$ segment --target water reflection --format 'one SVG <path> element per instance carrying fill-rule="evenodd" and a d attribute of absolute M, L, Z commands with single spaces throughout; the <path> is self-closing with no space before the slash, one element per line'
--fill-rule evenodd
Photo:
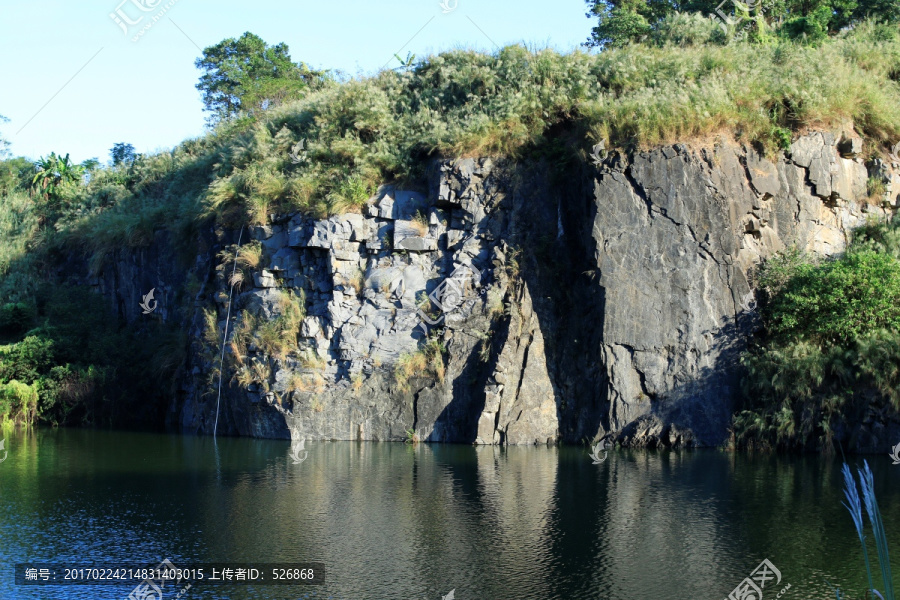
<path fill-rule="evenodd" d="M 48 561 L 156 563 L 169 557 L 175 565 L 231 561 L 265 563 L 322 561 L 327 567 L 327 584 L 315 596 L 351 599 L 438 598 L 455 588 L 455 598 L 531 599 L 723 598 L 766 557 L 780 570 L 794 597 L 833 598 L 825 579 L 859 596 L 865 583 L 862 555 L 849 516 L 841 506 L 840 461 L 815 457 L 738 456 L 718 451 L 660 452 L 611 451 L 607 460 L 594 466 L 586 448 L 500 448 L 480 446 L 307 442 L 308 460 L 294 465 L 289 442 L 102 432 L 42 430 L 7 436 L 8 459 L 0 465 L 0 562 Z M 900 544 L 897 472 L 886 457 L 869 457 L 890 542 Z M 301 598 L 310 588 L 193 586 L 188 598 Z M 93 586 L 52 588 L 52 598 L 125 598 L 131 589 Z M 0 579 L 0 598 L 48 598 L 39 588 L 15 587 L 6 575 Z"/>

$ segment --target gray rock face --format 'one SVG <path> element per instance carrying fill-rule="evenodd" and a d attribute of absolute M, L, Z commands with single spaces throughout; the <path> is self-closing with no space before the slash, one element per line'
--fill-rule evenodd
<path fill-rule="evenodd" d="M 681 144 L 627 156 L 613 153 L 597 165 L 585 165 L 561 178 L 550 178 L 548 165 L 465 158 L 434 165 L 428 195 L 386 187 L 360 212 L 319 219 L 298 215 L 280 217 L 250 232 L 264 247 L 264 261 L 234 304 L 228 338 L 245 311 L 257 316 L 261 327 L 283 314 L 284 290 L 303 298 L 305 317 L 287 337 L 287 353 L 265 354 L 266 344 L 250 344 L 242 367 L 227 363 L 219 417 L 219 433 L 282 438 L 401 440 L 413 429 L 423 440 L 491 444 L 541 444 L 611 435 L 626 445 L 674 446 L 719 445 L 725 441 L 740 377 L 738 358 L 757 322 L 752 303 L 752 270 L 761 261 L 790 246 L 827 256 L 844 249 L 849 231 L 872 214 L 885 215 L 894 208 L 900 179 L 887 164 L 870 165 L 887 189 L 882 207 L 864 203 L 868 175 L 854 140 L 816 132 L 795 140 L 788 155 L 770 161 L 752 149 L 726 144 L 694 151 Z M 199 308 L 216 308 L 222 335 L 230 288 L 213 260 L 221 246 L 237 242 L 237 233 L 223 231 L 193 269 L 215 292 L 197 300 L 193 317 L 166 313 L 163 318 L 184 318 L 195 341 L 181 393 L 170 406 L 171 424 L 187 432 L 212 432 L 216 397 L 207 384 L 221 350 L 204 346 Z M 100 278 L 102 291 L 113 296 L 111 283 L 159 266 L 125 257 Z M 166 294 L 184 282 L 174 279 L 157 286 Z M 237 376 L 237 369 L 251 367 L 253 381 Z M 136 320 L 137 304 L 123 315 Z"/>

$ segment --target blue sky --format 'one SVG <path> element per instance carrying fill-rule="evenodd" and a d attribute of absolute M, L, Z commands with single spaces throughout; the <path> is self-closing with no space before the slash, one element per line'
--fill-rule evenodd
<path fill-rule="evenodd" d="M 373 74 L 385 65 L 397 66 L 393 54 L 422 56 L 459 47 L 493 51 L 496 46 L 519 43 L 570 51 L 587 39 L 592 23 L 585 16 L 584 0 L 364 0 L 325 1 L 321 0 L 260 1 L 216 0 L 42 0 L 23 2 L 4 1 L 0 9 L 0 113 L 11 120 L 0 124 L 0 136 L 12 142 L 12 153 L 35 158 L 53 151 L 67 153 L 77 162 L 96 156 L 105 163 L 114 142 L 131 142 L 140 153 L 164 149 L 203 133 L 205 120 L 196 84 L 200 73 L 193 64 L 203 48 L 250 30 L 270 44 L 287 42 L 293 60 L 316 68 L 339 69 L 352 76 Z M 162 16 L 134 42 L 134 36 L 164 10 Z"/>

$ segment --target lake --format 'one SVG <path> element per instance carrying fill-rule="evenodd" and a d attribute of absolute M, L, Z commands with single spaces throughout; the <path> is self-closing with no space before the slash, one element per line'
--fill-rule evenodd
<path fill-rule="evenodd" d="M 843 501 L 840 457 L 747 455 L 714 450 L 667 452 L 615 450 L 595 465 L 583 447 L 484 447 L 387 443 L 307 442 L 296 465 L 288 441 L 189 437 L 159 434 L 39 429 L 32 432 L 5 432 L 7 457 L 0 466 L 0 599 L 126 599 L 135 584 L 47 586 L 14 585 L 13 563 L 156 564 L 167 558 L 177 567 L 207 563 L 323 563 L 325 584 L 280 586 L 191 584 L 182 599 L 441 599 L 454 590 L 453 600 L 595 599 L 630 600 L 669 598 L 723 600 L 766 559 L 782 574 L 765 585 L 763 597 L 793 599 L 835 598 L 826 580 L 861 598 L 866 581 L 862 551 Z M 868 456 L 893 556 L 893 571 L 900 574 L 900 467 L 880 455 Z M 178 589 L 169 583 L 164 598 L 174 598 Z M 877 571 L 874 542 L 868 552 Z"/>

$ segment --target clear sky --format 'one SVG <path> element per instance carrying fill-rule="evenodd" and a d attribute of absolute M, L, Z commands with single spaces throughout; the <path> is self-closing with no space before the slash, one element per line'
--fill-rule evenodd
<path fill-rule="evenodd" d="M 0 124 L 0 136 L 12 142 L 12 153 L 33 158 L 53 152 L 68 153 L 77 163 L 94 156 L 106 163 L 113 143 L 128 142 L 141 153 L 164 149 L 203 133 L 205 120 L 196 84 L 200 73 L 193 64 L 203 48 L 250 30 L 270 44 L 287 42 L 294 62 L 305 62 L 314 68 L 339 69 L 352 76 L 372 74 L 382 68 L 398 66 L 393 54 L 423 56 L 459 47 L 493 51 L 498 46 L 519 43 L 570 51 L 587 39 L 592 23 L 586 16 L 584 0 L 254 0 L 0 0 L 0 113 L 11 120 Z M 141 38 L 131 41 L 149 23 Z"/>

